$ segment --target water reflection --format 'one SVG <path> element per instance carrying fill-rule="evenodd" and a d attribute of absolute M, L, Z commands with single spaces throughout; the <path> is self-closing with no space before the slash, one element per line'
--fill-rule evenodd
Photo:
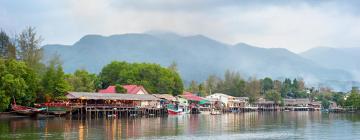
<path fill-rule="evenodd" d="M 67 139 L 65 140 L 76 139 L 80 140 L 89 139 L 189 139 L 221 139 L 225 138 L 234 139 L 242 138 L 251 139 L 286 139 L 290 138 L 295 139 L 360 139 L 360 115 L 356 114 L 329 114 L 317 112 L 250 112 L 246 113 L 217 115 L 191 115 L 144 118 L 103 119 L 105 118 L 83 120 L 79 119 L 72 119 L 58 118 L 39 120 L 28 119 L 30 118 L 0 120 L 0 139 L 43 139 L 47 140 L 60 139 Z"/>

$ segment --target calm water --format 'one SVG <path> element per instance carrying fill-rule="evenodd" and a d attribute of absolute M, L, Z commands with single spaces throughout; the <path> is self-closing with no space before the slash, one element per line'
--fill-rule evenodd
<path fill-rule="evenodd" d="M 149 118 L 110 119 L 74 120 L 63 118 L 56 118 L 40 120 L 26 119 L 4 119 L 0 120 L 0 140 L 13 139 L 47 139 L 51 140 L 58 139 L 76 139 L 80 140 L 87 139 L 179 139 L 333 139 L 337 140 L 342 139 L 360 139 L 360 114 L 331 114 L 316 112 L 270 112 L 262 113 L 253 112 L 249 113 L 232 114 L 218 115 L 195 115 L 173 116 Z"/>

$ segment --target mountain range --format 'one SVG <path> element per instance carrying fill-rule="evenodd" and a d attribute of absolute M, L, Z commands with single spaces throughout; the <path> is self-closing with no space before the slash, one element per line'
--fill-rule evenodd
<path fill-rule="evenodd" d="M 295 78 L 303 78 L 308 85 L 315 86 L 322 85 L 331 87 L 336 90 L 348 90 L 352 85 L 357 85 L 360 78 L 360 62 L 356 61 L 360 53 L 360 48 L 347 48 L 343 49 L 337 48 L 315 48 L 299 54 L 294 53 L 282 48 L 262 48 L 242 43 L 232 45 L 220 42 L 202 35 L 184 36 L 168 32 L 148 32 L 144 33 L 132 33 L 108 36 L 94 35 L 87 35 L 83 37 L 73 45 L 65 45 L 51 44 L 43 46 L 45 60 L 49 60 L 55 54 L 59 55 L 62 61 L 65 72 L 70 73 L 78 69 L 85 69 L 93 73 L 99 73 L 103 66 L 114 60 L 132 62 L 140 62 L 157 63 L 163 66 L 169 66 L 172 62 L 176 62 L 178 67 L 179 72 L 186 84 L 192 80 L 201 81 L 205 80 L 211 73 L 221 77 L 226 70 L 238 71 L 246 78 L 252 76 L 256 76 L 257 78 L 270 77 L 274 79 Z"/>

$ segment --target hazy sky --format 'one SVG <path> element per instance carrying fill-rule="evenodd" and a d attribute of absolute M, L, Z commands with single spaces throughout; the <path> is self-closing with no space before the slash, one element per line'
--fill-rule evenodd
<path fill-rule="evenodd" d="M 176 32 L 185 35 L 198 34 L 202 34 L 223 42 L 230 44 L 235 44 L 239 42 L 243 42 L 261 47 L 277 47 L 286 48 L 295 52 L 301 52 L 310 48 L 319 46 L 340 47 L 360 47 L 360 1 L 341 0 L 337 1 L 319 1 L 311 0 L 307 1 L 293 0 L 292 1 L 278 0 L 271 1 L 267 0 L 260 1 L 254 0 L 250 1 L 238 0 L 128 0 L 25 0 L 0 0 L 0 28 L 11 34 L 17 33 L 27 26 L 34 26 L 44 39 L 43 44 L 73 44 L 83 36 L 87 34 L 98 34 L 107 35 L 134 32 L 143 32 L 151 30 L 163 30 Z"/>

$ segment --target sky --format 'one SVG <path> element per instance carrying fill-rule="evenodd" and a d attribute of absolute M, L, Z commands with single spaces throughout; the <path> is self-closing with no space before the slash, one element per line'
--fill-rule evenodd
<path fill-rule="evenodd" d="M 285 48 L 296 53 L 302 52 L 314 47 L 360 47 L 360 1 L 352 0 L 341 1 L 323 0 L 253 0 L 249 1 L 245 0 L 0 0 L 0 28 L 12 36 L 18 33 L 28 26 L 35 27 L 38 33 L 43 39 L 42 44 L 73 44 L 83 36 L 89 34 L 107 35 L 129 33 L 139 33 L 156 30 L 175 32 L 182 35 L 192 35 L 201 34 L 225 43 L 234 44 L 241 42 L 264 48 Z"/>

